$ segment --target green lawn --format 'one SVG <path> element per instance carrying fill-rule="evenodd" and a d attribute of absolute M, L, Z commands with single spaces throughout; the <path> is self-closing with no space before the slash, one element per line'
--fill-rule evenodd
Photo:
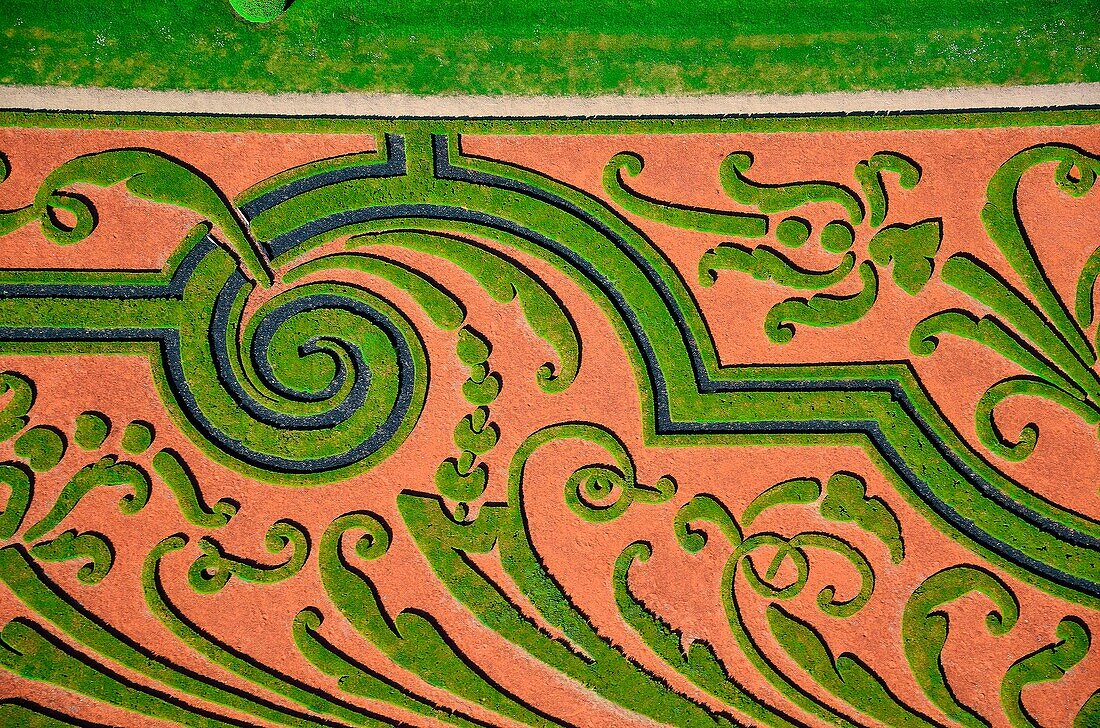
<path fill-rule="evenodd" d="M 779 0 L 605 0 L 483 1 L 461 0 L 296 0 L 278 20 L 261 26 L 237 18 L 227 0 L 0 0 L 0 83 L 281 91 L 375 91 L 425 93 L 539 93 L 554 94 L 794 92 L 1100 80 L 1100 6 L 1096 0 L 838 2 Z"/>

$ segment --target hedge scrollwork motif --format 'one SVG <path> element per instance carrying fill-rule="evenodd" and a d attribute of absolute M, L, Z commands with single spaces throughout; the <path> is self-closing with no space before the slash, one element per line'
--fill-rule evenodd
<path fill-rule="evenodd" d="M 1000 717 L 969 700 L 943 662 L 949 643 L 967 638 L 956 626 L 960 610 L 985 609 L 986 636 L 997 641 L 1021 631 L 1021 572 L 1043 587 L 1046 572 L 1006 560 L 944 567 L 912 584 L 897 581 L 919 548 L 893 497 L 875 494 L 860 472 L 788 479 L 764 488 L 737 514 L 727 493 L 698 492 L 668 473 L 646 478 L 624 438 L 602 423 L 570 421 L 541 426 L 506 453 L 497 416 L 508 387 L 493 340 L 475 326 L 463 300 L 432 277 L 434 264 L 469 278 L 486 296 L 522 316 L 533 345 L 552 358 L 527 373 L 547 396 L 568 392 L 583 366 L 581 335 L 567 308 L 523 259 L 546 248 L 575 271 L 598 259 L 615 266 L 647 257 L 646 240 L 599 202 L 535 175 L 456 155 L 445 138 L 412 135 L 408 151 L 391 135 L 378 155 L 320 161 L 260 186 L 231 203 L 200 173 L 161 153 L 128 149 L 79 157 L 48 176 L 30 205 L 0 214 L 4 232 L 36 222 L 54 244 L 72 244 L 92 234 L 99 218 L 93 202 L 72 186 L 124 184 L 135 197 L 186 207 L 204 216 L 159 276 L 6 272 L 0 278 L 0 342 L 23 353 L 138 351 L 150 358 L 163 397 L 183 435 L 214 460 L 266 484 L 339 486 L 391 456 L 416 424 L 427 396 L 428 351 L 417 325 L 435 326 L 453 345 L 464 415 L 449 433 L 455 449 L 425 482 L 402 484 L 394 504 L 363 503 L 312 532 L 290 514 L 265 523 L 262 544 L 234 545 L 227 537 L 249 504 L 212 496 L 180 451 L 143 419 L 119 427 L 102 411 L 84 411 L 65 427 L 35 419 L 35 383 L 17 372 L 0 372 L 0 443 L 11 441 L 12 460 L 0 464 L 5 503 L 0 515 L 0 579 L 33 616 L 12 618 L 0 632 L 0 667 L 153 719 L 193 726 L 240 725 L 239 717 L 282 726 L 387 725 L 393 720 L 365 706 L 380 704 L 447 725 L 478 726 L 499 720 L 534 726 L 567 725 L 470 660 L 440 615 L 390 602 L 379 578 L 400 548 L 414 548 L 453 602 L 518 652 L 610 704 L 666 725 L 884 725 L 1037 726 L 1027 688 L 1062 680 L 1089 656 L 1093 634 L 1071 604 L 1042 646 L 1019 651 L 999 682 Z M 765 184 L 752 180 L 753 156 L 735 152 L 721 164 L 720 181 L 729 198 L 753 212 L 699 210 L 646 197 L 629 186 L 644 165 L 638 155 L 617 154 L 605 168 L 604 189 L 621 208 L 668 224 L 740 238 L 763 238 L 778 212 L 775 239 L 793 250 L 814 236 L 810 222 L 791 213 L 811 203 L 843 212 L 815 235 L 823 250 L 840 258 L 829 271 L 802 270 L 775 246 L 723 243 L 702 255 L 703 284 L 732 269 L 794 289 L 826 291 L 858 277 L 862 292 L 787 299 L 773 307 L 763 325 L 773 341 L 784 344 L 800 325 L 835 326 L 861 319 L 874 304 L 883 269 L 907 295 L 918 296 L 935 274 L 997 315 L 943 312 L 924 320 L 913 334 L 914 352 L 929 355 L 943 332 L 973 337 L 1029 369 L 1028 385 L 998 383 L 983 399 L 984 417 L 1008 394 L 1041 394 L 1096 422 L 1095 353 L 1083 330 L 1091 324 L 1100 249 L 1086 263 L 1072 315 L 1050 287 L 1014 212 L 1016 187 L 1027 168 L 1054 161 L 1059 188 L 1078 197 L 1092 188 L 1097 160 L 1070 147 L 1046 145 L 1016 155 L 994 175 L 983 220 L 1036 301 L 1034 305 L 974 258 L 959 253 L 938 264 L 941 221 L 890 222 L 886 178 L 912 190 L 922 178 L 917 163 L 892 151 L 873 154 L 853 171 L 861 192 L 830 181 Z M 125 520 L 149 517 L 151 499 L 163 494 L 177 508 L 180 533 L 164 530 L 140 561 L 140 594 L 150 615 L 198 659 L 238 678 L 232 687 L 153 653 L 89 612 L 50 575 L 71 568 L 77 589 L 122 588 L 112 535 L 78 527 L 81 509 L 108 496 Z M 662 553 L 657 538 L 632 540 L 610 561 L 608 590 L 622 623 L 656 659 L 641 660 L 603 631 L 553 570 L 531 525 L 549 477 L 568 530 L 612 530 L 642 511 L 672 533 Z M 281 626 L 308 667 L 333 680 L 320 690 L 204 631 L 174 589 L 209 606 L 228 596 L 262 595 L 309 578 L 319 583 Z M 724 613 L 728 635 L 771 692 L 762 696 L 711 641 L 683 633 L 639 584 L 647 562 L 676 557 L 694 569 L 706 556 L 720 563 L 713 593 L 687 595 Z M 877 638 L 904 659 L 909 675 L 882 672 L 869 652 L 834 649 L 828 625 L 862 618 L 886 601 L 884 583 L 903 583 L 897 631 Z M 639 342 L 680 293 L 669 273 L 660 296 L 636 282 L 609 288 L 606 310 Z M 637 357 L 657 393 L 642 406 L 662 426 L 680 425 L 667 400 L 689 400 L 682 390 L 656 391 L 679 374 L 659 360 L 671 337 Z M 51 708 L 16 699 L 0 701 L 0 722 L 65 721 Z M 353 639 L 417 681 L 409 688 L 351 655 L 333 636 Z M 1021 458 L 1035 442 L 1027 430 L 1017 444 L 994 432 L 994 453 Z M 1100 690 L 1078 710 L 1077 726 L 1090 726 L 1100 712 Z M 604 290 L 606 269 L 576 277 L 589 293 Z M 380 292 L 393 291 L 415 306 L 418 323 Z M 856 230 L 869 228 L 865 260 L 855 251 Z M 579 257 L 553 235 L 592 245 Z M 630 330 L 630 304 L 653 319 Z M 395 250 L 432 262 L 413 268 Z M 627 237 L 637 246 L 624 253 L 610 243 Z M 702 327 L 685 315 L 678 336 Z M 710 383 L 693 371 L 692 396 Z M 692 444 L 727 430 L 690 433 Z M 142 677 L 131 681 L 105 662 Z"/>
<path fill-rule="evenodd" d="M 1086 331 L 1096 316 L 1095 288 L 1100 269 L 1100 246 L 1088 257 L 1078 277 L 1074 305 L 1068 306 L 1051 284 L 1018 215 L 1017 194 L 1022 177 L 1032 168 L 1054 164 L 1053 180 L 1060 192 L 1072 198 L 1081 198 L 1093 188 L 1100 165 L 1100 159 L 1070 146 L 1049 144 L 1028 149 L 1012 157 L 991 179 L 982 218 L 989 235 L 1024 285 L 1026 294 L 1012 285 L 989 264 L 968 253 L 955 253 L 942 265 L 941 278 L 947 284 L 965 294 L 989 312 L 982 315 L 963 310 L 943 311 L 922 320 L 913 331 L 910 345 L 914 354 L 932 356 L 944 334 L 970 339 L 1023 368 L 1028 373 L 1010 377 L 992 385 L 978 402 L 976 414 L 977 433 L 983 444 L 1000 457 L 1016 461 L 1028 458 L 1038 442 L 1038 425 L 1029 422 L 1016 439 L 1008 438 L 997 426 L 993 412 L 1006 399 L 1023 396 L 1043 398 L 1070 411 L 1090 426 L 1100 425 L 1100 383 L 1096 351 L 1100 338 L 1090 343 Z"/>
<path fill-rule="evenodd" d="M 857 164 L 854 172 L 864 196 L 841 184 L 832 182 L 758 183 L 747 177 L 755 161 L 751 152 L 736 152 L 727 156 L 720 166 L 719 177 L 723 190 L 735 202 L 756 209 L 758 213 L 691 209 L 650 200 L 632 189 L 628 180 L 641 174 L 644 162 L 637 154 L 623 153 L 611 158 L 604 172 L 604 188 L 616 202 L 633 213 L 674 226 L 742 238 L 759 238 L 767 235 L 774 214 L 796 211 L 809 204 L 842 210 L 844 215 L 825 224 L 818 233 L 818 244 L 825 253 L 841 257 L 834 267 L 827 270 L 813 270 L 799 266 L 780 250 L 766 243 L 750 247 L 727 241 L 704 253 L 699 263 L 699 281 L 702 286 L 713 286 L 721 270 L 734 270 L 799 291 L 825 291 L 858 277 L 861 289 L 855 294 L 816 293 L 809 298 L 790 298 L 773 306 L 764 320 L 764 330 L 773 343 L 787 343 L 795 336 L 796 324 L 829 327 L 852 323 L 866 316 L 877 299 L 881 270 L 892 265 L 894 283 L 909 295 L 917 295 L 933 275 L 935 257 L 942 239 L 942 222 L 938 219 L 884 225 L 890 209 L 886 181 L 892 177 L 903 190 L 915 189 L 921 178 L 921 169 L 912 159 L 894 152 L 882 151 Z M 774 225 L 774 238 L 786 248 L 797 249 L 807 244 L 813 232 L 811 222 L 796 215 L 785 216 Z M 864 225 L 874 231 L 866 247 L 867 258 L 861 261 L 853 249 L 857 228 Z"/>

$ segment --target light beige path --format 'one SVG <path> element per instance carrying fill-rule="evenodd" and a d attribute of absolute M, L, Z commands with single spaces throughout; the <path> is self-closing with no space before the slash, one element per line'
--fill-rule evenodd
<path fill-rule="evenodd" d="M 1072 84 L 895 91 L 840 92 L 794 95 L 752 95 L 661 97 L 606 96 L 589 97 L 418 96 L 395 94 L 337 93 L 333 94 L 269 94 L 215 91 L 161 91 L 66 87 L 0 86 L 0 109 L 61 111 L 246 114 L 431 117 L 543 117 L 733 115 L 1026 109 L 1100 106 L 1100 83 L 1076 83 Z"/>

